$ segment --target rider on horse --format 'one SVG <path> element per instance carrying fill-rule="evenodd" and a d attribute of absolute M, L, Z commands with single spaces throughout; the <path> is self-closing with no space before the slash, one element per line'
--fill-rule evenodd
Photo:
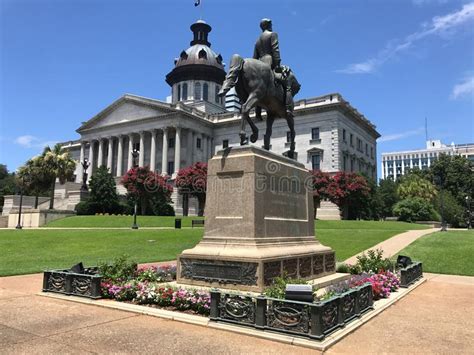
<path fill-rule="evenodd" d="M 299 89 L 299 86 L 295 91 L 294 83 L 295 79 L 289 67 L 285 66 L 280 66 L 281 60 L 280 56 L 278 36 L 277 33 L 272 31 L 272 21 L 266 18 L 261 20 L 260 25 L 262 32 L 257 40 L 255 45 L 253 58 L 261 61 L 269 65 L 273 71 L 276 82 L 280 83 L 283 87 L 285 91 L 285 97 L 286 113 L 288 117 L 293 117 L 293 110 L 294 106 L 293 97 Z M 225 81 L 219 95 L 224 96 L 236 83 L 238 73 L 231 67 L 228 73 Z"/>

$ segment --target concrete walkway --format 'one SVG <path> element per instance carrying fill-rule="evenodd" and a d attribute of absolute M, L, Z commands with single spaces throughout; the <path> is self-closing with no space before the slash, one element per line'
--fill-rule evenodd
<path fill-rule="evenodd" d="M 357 263 L 357 256 L 361 255 L 368 250 L 373 249 L 382 249 L 384 252 L 384 257 L 389 258 L 399 252 L 407 246 L 422 236 L 430 234 L 439 231 L 439 228 L 432 228 L 428 229 L 418 230 L 413 230 L 402 233 L 394 236 L 354 256 L 345 260 L 345 263 L 352 264 Z"/>
<path fill-rule="evenodd" d="M 0 349 L 2 354 L 37 354 L 62 353 L 75 354 L 94 353 L 107 354 L 111 353 L 196 354 L 318 354 L 319 352 L 295 346 L 209 328 L 116 310 L 44 297 L 35 295 L 41 288 L 42 274 L 0 278 Z M 428 281 L 388 309 L 358 329 L 328 350 L 328 354 L 370 354 L 393 353 L 428 354 L 444 353 L 469 354 L 474 347 L 474 302 L 474 277 L 467 277 L 427 274 Z"/>

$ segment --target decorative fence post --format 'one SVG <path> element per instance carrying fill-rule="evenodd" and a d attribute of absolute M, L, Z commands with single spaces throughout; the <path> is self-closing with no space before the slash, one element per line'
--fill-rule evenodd
<path fill-rule="evenodd" d="M 323 328 L 322 323 L 322 318 L 321 309 L 320 305 L 314 304 L 313 304 L 310 309 L 310 315 L 311 319 L 310 324 L 311 324 L 310 328 L 310 332 L 309 337 L 315 339 L 320 340 L 324 338 Z"/>
<path fill-rule="evenodd" d="M 263 329 L 266 325 L 266 318 L 267 304 L 267 300 L 265 296 L 261 295 L 256 298 L 256 305 L 255 324 L 255 328 L 259 329 Z"/>
<path fill-rule="evenodd" d="M 220 292 L 216 289 L 212 289 L 210 293 L 211 298 L 210 311 L 210 319 L 213 320 L 218 320 L 219 316 L 219 305 L 221 296 Z"/>

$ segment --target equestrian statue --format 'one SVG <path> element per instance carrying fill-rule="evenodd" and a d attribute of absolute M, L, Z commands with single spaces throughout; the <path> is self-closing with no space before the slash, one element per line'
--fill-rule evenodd
<path fill-rule="evenodd" d="M 267 115 L 266 122 L 266 131 L 264 137 L 264 148 L 270 151 L 270 141 L 273 123 L 276 118 L 286 118 L 290 132 L 290 149 L 287 154 L 289 158 L 294 158 L 295 144 L 294 117 L 293 113 L 294 105 L 293 97 L 300 91 L 300 85 L 290 68 L 281 64 L 278 36 L 272 29 L 272 23 L 270 19 L 263 19 L 260 23 L 262 32 L 255 45 L 253 58 L 243 58 L 237 54 L 232 55 L 230 67 L 219 95 L 224 96 L 233 86 L 242 104 L 241 109 L 240 145 L 248 145 L 248 138 L 245 130 L 247 121 L 252 129 L 250 140 L 254 144 L 258 139 L 258 128 L 250 118 L 249 113 L 254 107 L 257 119 L 262 119 L 261 112 L 262 108 L 266 110 Z"/>

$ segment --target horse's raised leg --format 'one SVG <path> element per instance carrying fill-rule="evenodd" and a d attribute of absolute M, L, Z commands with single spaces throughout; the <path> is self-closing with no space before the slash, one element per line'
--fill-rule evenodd
<path fill-rule="evenodd" d="M 269 150 L 270 150 L 270 139 L 272 132 L 272 128 L 274 120 L 274 119 L 273 115 L 267 112 L 267 117 L 266 124 L 267 122 L 266 128 L 266 132 L 264 136 L 264 149 Z"/>
<path fill-rule="evenodd" d="M 242 106 L 241 110 L 242 114 L 242 119 L 246 118 L 245 119 L 249 124 L 252 130 L 252 134 L 250 138 L 251 143 L 255 143 L 258 139 L 258 128 L 250 118 L 249 113 L 252 108 L 257 104 L 258 100 L 258 98 L 256 92 L 252 92 L 249 96 L 247 100 Z M 245 134 L 245 129 L 244 132 Z"/>

